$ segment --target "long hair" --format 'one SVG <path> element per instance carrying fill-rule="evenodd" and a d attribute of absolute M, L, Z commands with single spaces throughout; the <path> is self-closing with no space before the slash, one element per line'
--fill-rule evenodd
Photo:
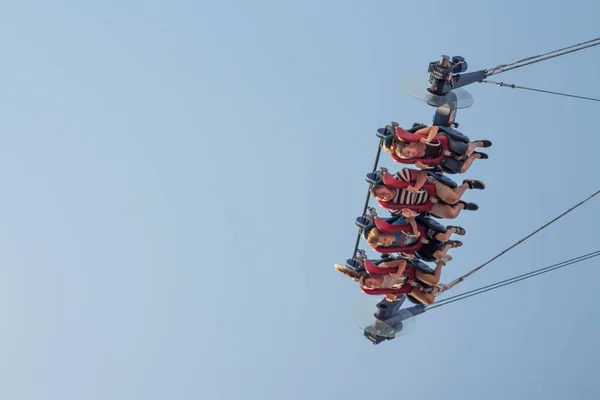
<path fill-rule="evenodd" d="M 367 243 L 370 247 L 374 248 L 377 247 L 382 233 L 376 228 L 372 228 L 369 232 L 367 238 Z"/>
<path fill-rule="evenodd" d="M 403 156 L 401 152 L 405 145 L 410 144 L 396 138 L 395 138 L 389 142 L 384 144 L 384 150 L 389 153 L 393 153 L 397 155 L 397 156 L 401 158 L 405 158 L 407 157 Z"/>
<path fill-rule="evenodd" d="M 353 280 L 358 282 L 365 273 L 360 273 L 344 267 L 340 265 L 336 264 L 335 263 L 335 268 L 340 272 Z"/>

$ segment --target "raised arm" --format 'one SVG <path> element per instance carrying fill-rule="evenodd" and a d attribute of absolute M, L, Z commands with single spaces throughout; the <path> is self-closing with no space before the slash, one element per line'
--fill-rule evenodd
<path fill-rule="evenodd" d="M 409 182 L 414 183 L 414 185 L 409 187 L 408 189 L 414 188 L 414 190 L 418 190 L 425 184 L 427 176 L 426 172 L 420 170 L 409 168 L 404 168 L 397 172 L 394 176 L 394 178 L 400 181 Z"/>
<path fill-rule="evenodd" d="M 378 266 L 380 267 L 387 268 L 391 268 L 400 267 L 400 266 L 404 261 L 404 263 L 407 261 L 400 259 L 396 259 L 398 260 L 392 260 L 384 262 Z"/>
<path fill-rule="evenodd" d="M 398 269 L 395 273 L 389 274 L 394 278 L 400 278 L 404 272 L 407 264 L 406 260 L 398 260 L 400 261 L 398 264 Z"/>
<path fill-rule="evenodd" d="M 411 227 L 413 231 L 413 234 L 418 237 L 420 234 L 416 221 L 414 217 L 405 217 L 406 221 L 407 220 Z"/>
<path fill-rule="evenodd" d="M 409 191 L 420 190 L 426 182 L 427 174 L 426 172 L 420 170 L 410 169 L 410 173 L 411 179 L 414 183 L 414 185 L 410 186 L 407 188 Z"/>
<path fill-rule="evenodd" d="M 426 136 L 420 140 L 423 142 L 430 142 L 435 138 L 439 131 L 439 127 L 437 126 L 430 126 L 428 127 L 422 128 L 418 130 L 414 133 L 415 135 L 424 136 Z"/>

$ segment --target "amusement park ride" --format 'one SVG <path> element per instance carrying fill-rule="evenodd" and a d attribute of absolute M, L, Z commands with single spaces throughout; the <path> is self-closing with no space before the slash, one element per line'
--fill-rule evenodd
<path fill-rule="evenodd" d="M 402 87 L 407 94 L 435 108 L 431 125 L 439 128 L 438 138 L 468 143 L 470 139 L 455 129 L 460 125 L 456 122 L 457 110 L 473 106 L 473 97 L 464 87 L 474 83 L 490 83 L 512 88 L 518 88 L 594 101 L 598 99 L 498 83 L 485 80 L 490 76 L 600 44 L 600 37 L 592 40 L 490 69 L 483 69 L 473 72 L 467 72 L 468 66 L 464 57 L 443 55 L 436 61 L 430 62 L 428 66 L 429 79 L 428 86 L 424 79 L 410 79 L 403 82 Z M 372 172 L 366 176 L 369 187 L 362 214 L 356 220 L 358 231 L 352 257 L 346 261 L 345 267 L 336 264 L 336 269 L 363 285 L 360 277 L 392 274 L 400 268 L 387 268 L 386 263 L 402 261 L 408 270 L 429 274 L 435 273 L 426 263 L 434 260 L 419 255 L 418 247 L 392 248 L 390 252 L 380 248 L 374 248 L 380 255 L 379 259 L 368 259 L 365 251 L 359 248 L 361 238 L 367 239 L 368 232 L 374 227 L 394 234 L 393 221 L 398 218 L 398 212 L 394 213 L 392 218 L 378 218 L 374 207 L 369 207 L 371 190 L 375 185 L 390 181 L 391 177 L 385 168 L 378 168 L 381 151 L 392 139 L 403 141 L 417 141 L 423 138 L 411 139 L 416 129 L 423 126 L 416 124 L 410 129 L 403 130 L 395 122 L 385 128 L 378 129 L 376 135 L 380 139 Z M 442 305 L 459 300 L 460 295 L 429 304 L 425 304 L 409 294 L 414 292 L 385 288 L 367 289 L 361 285 L 361 290 L 368 295 L 387 295 L 376 306 L 372 324 L 362 329 L 365 338 L 374 344 L 393 339 L 401 333 L 406 334 L 406 324 L 415 316 Z M 401 164 L 416 164 L 428 174 L 436 174 L 436 178 L 451 187 L 457 185 L 444 174 L 457 174 L 461 172 L 447 167 L 440 159 L 432 161 L 427 165 L 416 163 L 414 159 L 401 159 L 391 152 L 393 160 Z M 597 192 L 483 264 L 444 287 L 440 292 L 450 289 L 472 274 L 590 199 L 600 193 Z M 567 261 L 513 278 L 521 280 L 600 255 L 599 251 L 584 256 L 580 259 Z M 420 211 L 417 219 L 428 231 L 441 232 L 446 228 L 433 219 L 427 211 Z M 413 272 L 403 276 L 407 285 L 411 284 L 429 292 L 435 287 L 418 280 Z M 417 305 L 407 308 L 400 308 L 407 298 Z M 388 210 L 393 209 L 380 200 L 379 205 Z M 506 285 L 508 281 L 502 281 L 498 287 Z M 488 284 L 484 291 L 492 290 Z M 469 291 L 466 295 L 472 296 L 474 291 Z"/>

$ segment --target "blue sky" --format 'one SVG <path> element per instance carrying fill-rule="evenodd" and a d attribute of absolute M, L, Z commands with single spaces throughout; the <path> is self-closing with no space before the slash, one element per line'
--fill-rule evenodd
<path fill-rule="evenodd" d="M 400 91 L 400 81 L 407 76 L 426 76 L 427 63 L 444 54 L 465 56 L 474 71 L 597 37 L 598 2 L 552 3 L 539 1 L 379 2 L 172 1 L 38 2 L 25 0 L 0 4 L 1 77 L 0 160 L 3 194 L 0 200 L 0 276 L 1 397 L 10 400 L 33 399 L 349 399 L 409 397 L 416 399 L 597 398 L 600 391 L 596 375 L 600 329 L 597 261 L 592 260 L 420 315 L 412 335 L 373 347 L 353 324 L 353 318 L 378 300 L 361 294 L 355 284 L 332 269 L 350 257 L 367 185 L 363 178 L 371 167 L 377 144 L 375 131 L 393 119 L 404 125 L 430 121 L 433 109 Z M 442 279 L 447 282 L 476 266 L 598 189 L 597 103 L 476 84 L 469 88 L 476 104 L 458 114 L 461 131 L 474 139 L 491 138 L 490 160 L 478 162 L 463 178 L 483 179 L 488 189 L 467 193 L 466 199 L 480 203 L 480 212 L 464 213 L 455 221 L 467 229 L 464 248 L 456 249 Z M 598 249 L 600 203 L 595 199 L 465 281 L 457 291 L 472 289 Z M 597 47 L 498 76 L 504 82 L 597 97 L 600 79 L 595 73 L 600 51 Z M 382 166 L 398 167 L 383 156 Z"/>

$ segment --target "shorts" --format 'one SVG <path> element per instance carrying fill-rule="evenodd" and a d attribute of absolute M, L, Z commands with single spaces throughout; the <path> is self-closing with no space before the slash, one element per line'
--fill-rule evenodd
<path fill-rule="evenodd" d="M 437 260 L 434 255 L 435 251 L 443 250 L 444 244 L 437 240 L 430 240 L 428 244 L 423 244 L 420 249 L 416 252 L 419 257 L 424 261 L 429 262 Z"/>

